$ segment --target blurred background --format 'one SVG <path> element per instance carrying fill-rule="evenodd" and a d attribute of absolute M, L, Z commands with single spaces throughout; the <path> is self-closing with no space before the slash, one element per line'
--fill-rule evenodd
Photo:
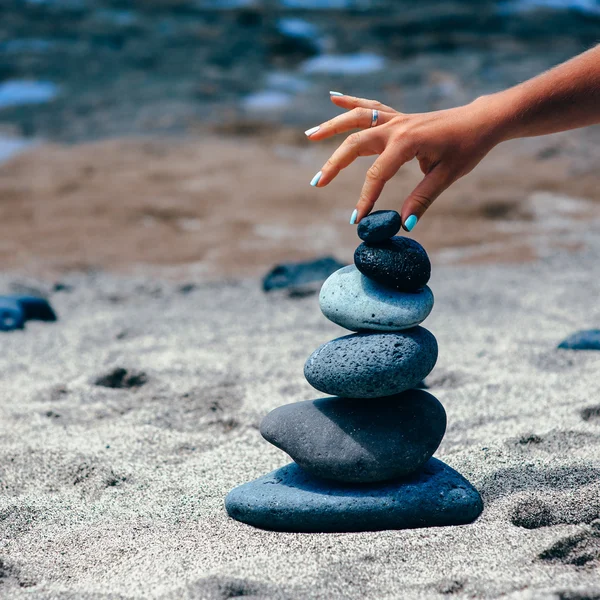
<path fill-rule="evenodd" d="M 458 105 L 518 83 L 594 45 L 600 38 L 600 3 L 592 0 L 151 0 L 2 0 L 0 7 L 0 259 L 4 269 L 50 276 L 69 270 L 109 269 L 126 271 L 158 266 L 174 274 L 183 268 L 211 277 L 254 276 L 278 262 L 332 255 L 349 262 L 358 238 L 348 222 L 370 160 L 360 160 L 325 190 L 310 189 L 309 182 L 341 139 L 315 146 L 302 132 L 340 112 L 329 101 L 329 90 L 378 99 L 405 112 L 429 111 Z M 600 134 L 596 127 L 545 138 L 515 141 L 500 146 L 471 174 L 456 184 L 435 204 L 413 233 L 439 263 L 532 260 L 560 249 L 579 251 L 581 231 L 599 212 L 597 176 Z M 397 208 L 421 177 L 416 164 L 410 164 L 388 186 L 377 208 Z"/>

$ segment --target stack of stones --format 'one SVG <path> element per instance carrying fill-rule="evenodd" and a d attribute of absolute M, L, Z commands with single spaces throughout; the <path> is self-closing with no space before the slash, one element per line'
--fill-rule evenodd
<path fill-rule="evenodd" d="M 225 505 L 230 517 L 261 528 L 301 532 L 346 532 L 462 524 L 473 521 L 482 511 L 482 499 L 468 481 L 444 463 L 432 457 L 445 434 L 446 412 L 436 397 L 421 389 L 415 389 L 434 367 L 438 351 L 436 338 L 419 324 L 429 315 L 435 300 L 427 284 L 432 266 L 423 247 L 410 238 L 395 236 L 402 222 L 396 211 L 376 211 L 361 221 L 357 231 L 363 242 L 355 251 L 354 264 L 340 269 L 327 279 L 320 292 L 320 306 L 326 318 L 356 333 L 326 342 L 307 359 L 304 371 L 309 384 L 332 397 L 280 406 L 265 417 L 261 425 L 262 436 L 287 453 L 295 462 L 229 492 Z"/>

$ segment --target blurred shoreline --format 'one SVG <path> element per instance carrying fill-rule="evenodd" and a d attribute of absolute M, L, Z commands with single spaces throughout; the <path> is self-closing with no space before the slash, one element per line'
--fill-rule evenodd
<path fill-rule="evenodd" d="M 0 162 L 0 261 L 4 268 L 50 277 L 68 270 L 108 269 L 125 271 L 151 265 L 176 272 L 185 266 L 201 277 L 255 276 L 279 262 L 332 254 L 348 262 L 359 239 L 347 222 L 361 188 L 368 161 L 360 161 L 325 190 L 314 190 L 307 184 L 340 140 L 312 146 L 301 132 L 339 113 L 329 101 L 328 89 L 375 98 L 406 112 L 421 112 L 463 104 L 480 95 L 516 84 L 593 45 L 600 29 L 600 12 L 589 2 L 430 0 L 417 3 L 386 0 L 249 0 L 228 2 L 207 0 L 9 0 L 0 6 Z M 497 149 L 469 176 L 452 187 L 427 214 L 414 233 L 438 262 L 524 261 L 542 257 L 556 249 L 580 250 L 579 232 L 597 213 L 600 199 L 595 171 L 599 156 L 597 127 L 543 139 L 512 142 Z M 376 208 L 397 208 L 421 177 L 416 165 L 407 165 L 388 187 Z"/>

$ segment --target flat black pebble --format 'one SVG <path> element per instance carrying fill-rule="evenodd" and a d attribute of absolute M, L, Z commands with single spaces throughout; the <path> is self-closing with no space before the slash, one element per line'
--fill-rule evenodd
<path fill-rule="evenodd" d="M 415 291 L 426 285 L 429 280 L 431 272 L 431 265 L 428 255 L 422 246 L 413 239 L 400 236 L 396 236 L 383 242 L 375 243 L 363 243 L 359 245 L 354 254 L 354 262 L 359 271 L 364 275 L 386 286 L 406 292 Z"/>
<path fill-rule="evenodd" d="M 358 237 L 367 242 L 380 242 L 388 239 L 396 235 L 400 229 L 401 225 L 401 218 L 398 212 L 391 210 L 379 210 L 371 213 L 361 220 L 357 228 Z"/>
<path fill-rule="evenodd" d="M 407 475 L 419 469 L 429 460 L 440 444 L 446 428 L 446 414 L 444 408 L 434 396 L 422 390 L 410 390 L 400 394 L 372 400 L 333 397 L 294 403 L 276 408 L 263 419 L 260 430 L 264 438 L 287 453 L 295 462 L 315 476 L 344 482 L 369 483 L 394 479 Z"/>

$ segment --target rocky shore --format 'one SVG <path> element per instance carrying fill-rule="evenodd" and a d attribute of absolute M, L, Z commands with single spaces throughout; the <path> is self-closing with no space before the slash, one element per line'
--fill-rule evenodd
<path fill-rule="evenodd" d="M 134 3 L 123 0 L 4 0 L 0 6 L 0 126 L 10 127 L 20 135 L 67 141 L 86 140 L 117 135 L 157 133 L 188 134 L 208 125 L 223 131 L 242 133 L 285 122 L 301 128 L 332 112 L 325 94 L 331 88 L 369 97 L 381 97 L 402 111 L 417 112 L 462 103 L 476 96 L 512 85 L 596 44 L 600 14 L 582 3 L 536 3 L 487 0 L 429 0 L 422 2 L 379 0 L 348 2 L 269 0 L 238 2 L 208 2 L 204 0 L 146 0 Z"/>

